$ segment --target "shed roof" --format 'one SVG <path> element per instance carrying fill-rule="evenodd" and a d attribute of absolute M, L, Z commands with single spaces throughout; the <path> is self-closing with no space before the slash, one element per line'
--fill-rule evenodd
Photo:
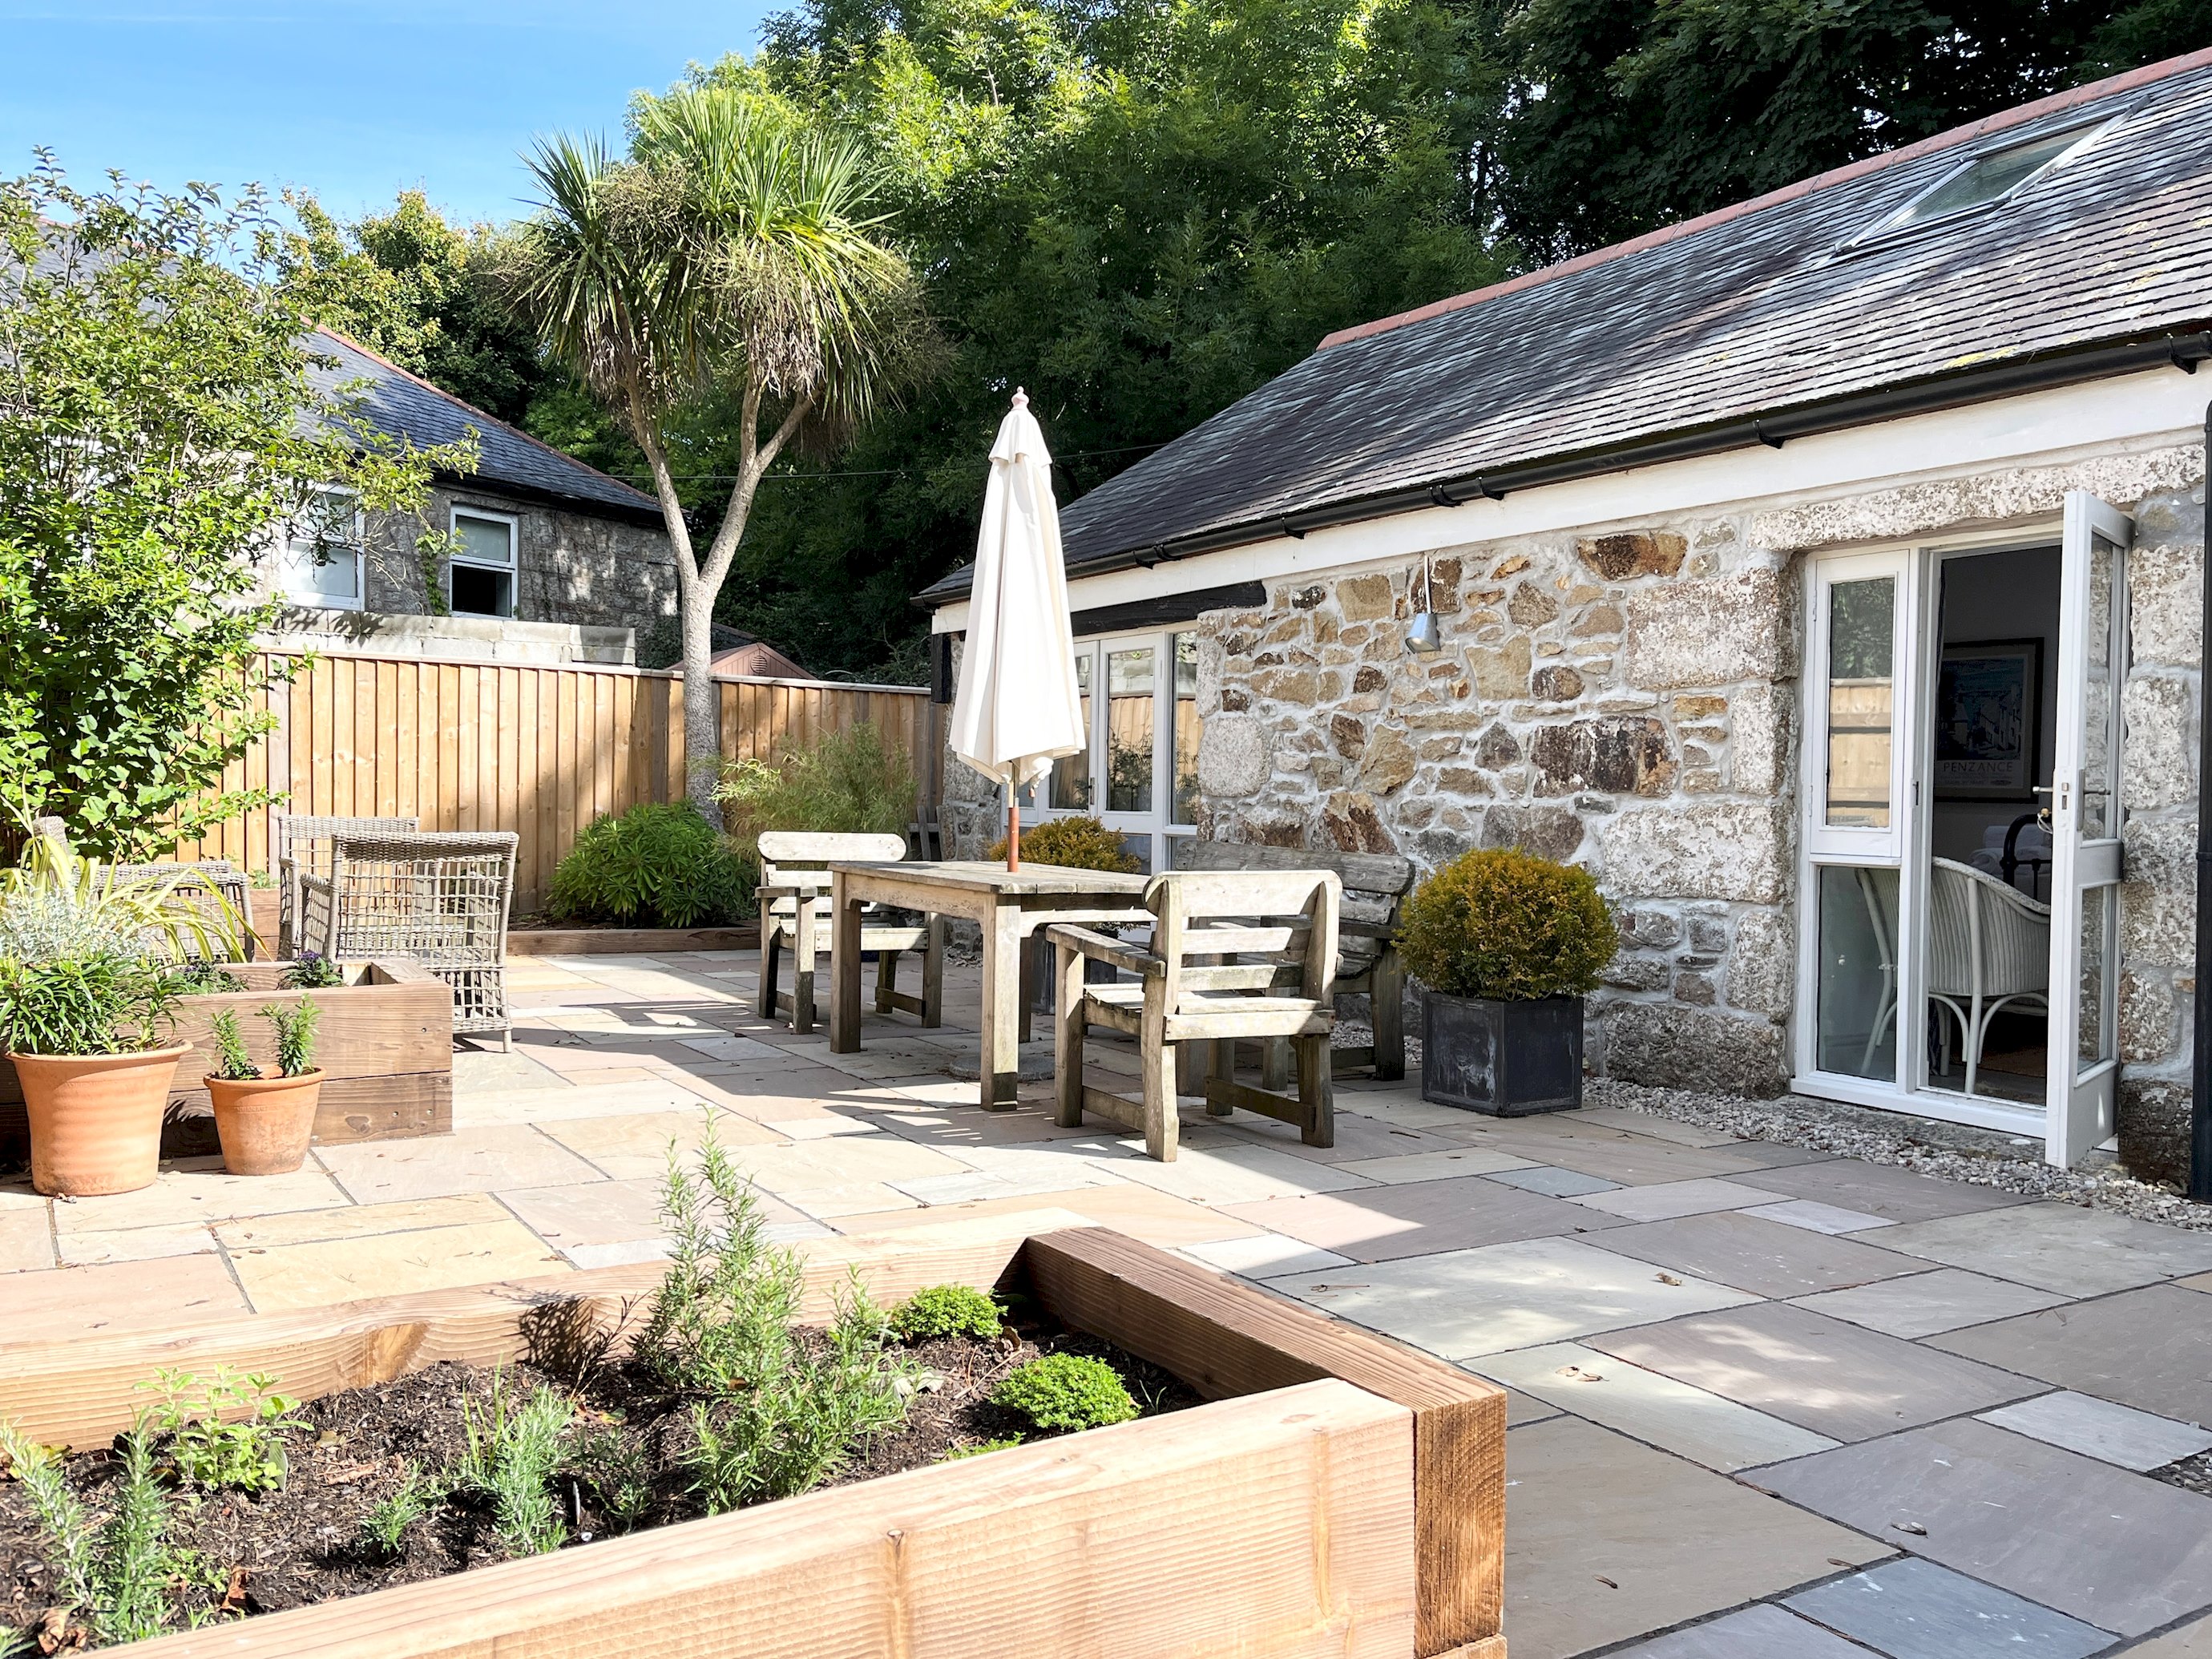
<path fill-rule="evenodd" d="M 1361 502 L 1409 508 L 1433 485 L 1518 473 L 1520 487 L 1571 474 L 1561 458 L 1620 456 L 1613 471 L 1662 438 L 1800 411 L 1842 409 L 1884 389 L 1959 377 L 1961 400 L 2002 392 L 2005 366 L 2038 363 L 2063 380 L 2067 362 L 2093 374 L 2089 349 L 2189 335 L 2212 324 L 2212 52 L 2205 51 L 2063 94 L 1577 259 L 1328 337 L 1310 357 L 1070 505 L 1061 515 L 1066 561 L 1073 574 L 1271 538 L 1304 513 L 1312 525 L 1362 515 Z M 1855 240 L 1984 148 L 2021 142 L 2085 121 L 2106 124 L 2093 142 L 1997 205 L 1854 246 Z M 924 603 L 964 598 L 965 567 L 925 591 Z M 1771 435 L 1747 424 L 1741 442 Z"/>
<path fill-rule="evenodd" d="M 324 327 L 317 331 L 315 352 L 335 360 L 333 367 L 313 367 L 310 375 L 325 392 L 347 389 L 358 399 L 362 415 L 379 428 L 426 447 L 455 442 L 475 430 L 480 463 L 472 480 L 495 490 L 502 487 L 580 511 L 659 526 L 663 518 L 654 498 L 540 441 L 398 366 L 334 331 Z"/>

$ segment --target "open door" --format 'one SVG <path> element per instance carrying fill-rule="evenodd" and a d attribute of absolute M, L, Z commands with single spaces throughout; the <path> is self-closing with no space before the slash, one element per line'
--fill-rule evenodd
<path fill-rule="evenodd" d="M 2118 900 L 2121 875 L 2122 690 L 2128 667 L 2126 559 L 2133 527 L 2128 516 L 2086 492 L 2073 492 L 2066 499 L 2058 639 L 2054 772 L 2047 793 L 2052 844 L 2046 1160 L 2069 1168 L 2115 1132 L 2118 1070 Z"/>

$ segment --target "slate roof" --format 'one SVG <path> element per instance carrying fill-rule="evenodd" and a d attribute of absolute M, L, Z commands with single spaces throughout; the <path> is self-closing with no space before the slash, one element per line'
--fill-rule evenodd
<path fill-rule="evenodd" d="M 1061 520 L 1068 569 L 1122 566 L 1183 538 L 1217 546 L 1272 538 L 1285 514 L 1343 510 L 1364 500 L 1825 404 L 1966 369 L 2187 332 L 2212 322 L 2212 51 L 2066 93 L 1566 264 L 1333 337 L 1305 361 L 1067 507 Z M 2087 118 L 2114 120 L 2094 143 L 1996 207 L 1856 248 L 1844 246 L 2002 131 L 2008 145 Z M 964 597 L 965 568 L 921 595 L 925 603 Z"/>
<path fill-rule="evenodd" d="M 576 510 L 659 526 L 664 522 L 656 499 L 538 441 L 330 330 L 318 330 L 314 353 L 337 360 L 335 368 L 313 368 L 311 376 L 325 392 L 349 388 L 363 416 L 385 431 L 404 435 L 424 447 L 457 441 L 472 429 L 477 433 L 480 466 L 467 480 L 495 493 L 502 488 Z"/>

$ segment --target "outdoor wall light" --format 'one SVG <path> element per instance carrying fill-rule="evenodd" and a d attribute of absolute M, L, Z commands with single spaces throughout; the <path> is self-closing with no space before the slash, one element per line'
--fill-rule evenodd
<path fill-rule="evenodd" d="M 1443 650 L 1440 626 L 1433 611 L 1429 559 L 1425 553 L 1423 569 L 1423 593 L 1422 608 L 1412 619 L 1404 646 L 1409 653 L 1422 658 L 1433 658 Z"/>

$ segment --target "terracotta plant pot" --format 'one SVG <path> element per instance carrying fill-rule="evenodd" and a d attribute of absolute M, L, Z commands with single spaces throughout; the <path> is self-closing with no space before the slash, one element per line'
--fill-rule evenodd
<path fill-rule="evenodd" d="M 161 1125 L 175 1066 L 193 1047 L 182 1045 L 118 1055 L 70 1056 L 8 1055 L 17 1071 L 29 1120 L 33 1186 L 40 1194 L 75 1197 L 109 1194 L 137 1190 L 153 1184 L 158 1170 Z"/>
<path fill-rule="evenodd" d="M 266 1074 L 257 1079 L 228 1079 L 209 1075 L 204 1080 L 210 1097 L 227 1171 L 241 1176 L 270 1176 L 292 1172 L 301 1167 L 312 1139 L 324 1070 L 318 1068 L 293 1077 Z"/>

